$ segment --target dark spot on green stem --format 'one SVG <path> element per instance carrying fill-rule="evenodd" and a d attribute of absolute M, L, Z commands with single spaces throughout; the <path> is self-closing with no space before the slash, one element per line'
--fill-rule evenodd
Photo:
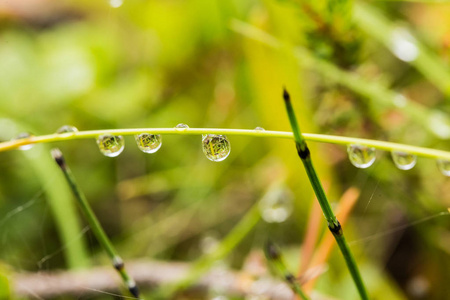
<path fill-rule="evenodd" d="M 270 241 L 269 240 L 266 244 L 265 251 L 266 255 L 269 260 L 276 260 L 280 258 L 280 252 L 276 245 Z"/>
<path fill-rule="evenodd" d="M 303 160 L 304 159 L 306 159 L 310 157 L 310 151 L 308 147 L 306 146 L 306 142 L 303 146 L 304 149 L 302 149 L 302 145 L 301 145 L 297 143 L 296 142 L 296 146 L 299 157 Z"/>
<path fill-rule="evenodd" d="M 286 102 L 290 101 L 290 96 L 285 87 L 283 89 L 283 98 Z"/>
<path fill-rule="evenodd" d="M 124 269 L 124 264 L 123 260 L 119 257 L 118 257 L 114 259 L 113 265 L 116 270 L 120 271 Z"/>
<path fill-rule="evenodd" d="M 328 226 L 329 230 L 333 233 L 333 235 L 341 236 L 343 235 L 343 231 L 341 226 L 338 220 L 337 222 L 336 220 L 337 224 L 335 224 L 329 223 Z"/>
<path fill-rule="evenodd" d="M 51 150 L 51 154 L 56 163 L 58 164 L 60 168 L 64 169 L 66 167 L 65 160 L 62 153 L 59 148 L 55 148 Z"/>
<path fill-rule="evenodd" d="M 136 284 L 134 283 L 132 283 L 128 288 L 130 292 L 134 297 L 139 298 L 140 293 L 138 288 Z"/>
<path fill-rule="evenodd" d="M 285 277 L 286 281 L 287 281 L 292 284 L 296 279 L 294 275 L 290 273 L 286 274 Z"/>

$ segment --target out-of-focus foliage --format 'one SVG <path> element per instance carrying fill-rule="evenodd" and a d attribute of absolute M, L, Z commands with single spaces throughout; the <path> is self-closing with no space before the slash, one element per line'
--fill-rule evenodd
<path fill-rule="evenodd" d="M 193 127 L 252 128 L 259 126 L 272 130 L 290 130 L 281 97 L 282 85 L 290 89 L 302 131 L 379 139 L 450 150 L 450 83 L 442 79 L 450 77 L 450 4 L 370 1 L 234 0 L 70 1 L 22 0 L 0 2 L 0 140 L 9 140 L 24 130 L 39 135 L 55 132 L 61 125 L 70 124 L 81 130 L 141 127 L 172 127 L 181 122 Z M 275 182 L 283 182 L 295 199 L 292 216 L 285 222 L 278 224 L 259 223 L 222 263 L 241 270 L 245 262 L 269 237 L 287 250 L 287 264 L 296 271 L 298 252 L 304 238 L 313 198 L 311 189 L 291 141 L 237 137 L 230 138 L 232 152 L 224 162 L 216 163 L 207 160 L 202 153 L 200 136 L 162 136 L 163 146 L 155 155 L 139 152 L 132 137 L 125 137 L 125 150 L 118 158 L 109 158 L 101 155 L 94 140 L 79 140 L 58 144 L 107 232 L 126 260 L 142 258 L 191 261 L 204 255 L 204 240 L 222 239 L 250 207 L 260 199 Z M 0 262 L 17 272 L 79 268 L 108 263 L 85 224 L 47 151 L 54 145 L 37 145 L 31 150 L 0 153 Z M 361 195 L 345 229 L 350 241 L 391 230 L 447 210 L 450 205 L 450 180 L 441 175 L 432 160 L 420 158 L 412 171 L 398 171 L 388 154 L 380 152 L 374 166 L 366 170 L 355 169 L 349 162 L 344 147 L 311 143 L 313 159 L 335 205 L 343 191 L 352 186 L 361 189 Z M 352 246 L 372 299 L 443 299 L 449 294 L 450 266 L 450 217 L 442 216 Z M 334 250 L 327 270 L 313 290 L 341 299 L 357 299 L 356 291 L 340 254 Z M 332 67 L 332 74 L 318 64 L 301 64 L 291 53 L 262 44 L 233 30 L 231 25 L 234 20 L 243 21 L 292 46 L 299 46 L 316 59 Z M 0 286 L 6 284 L 0 276 Z"/>

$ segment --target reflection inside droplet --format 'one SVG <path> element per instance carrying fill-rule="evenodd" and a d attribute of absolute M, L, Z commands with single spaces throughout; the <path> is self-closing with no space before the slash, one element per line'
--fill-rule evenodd
<path fill-rule="evenodd" d="M 148 133 L 141 133 L 143 134 L 135 135 L 135 140 L 139 149 L 144 152 L 147 153 L 154 153 L 160 149 L 162 145 L 162 140 L 161 135 L 156 135 Z"/>
<path fill-rule="evenodd" d="M 371 166 L 374 162 L 376 158 L 376 152 L 375 148 L 361 145 L 349 145 L 347 148 L 349 159 L 354 166 L 358 168 L 367 168 Z"/>
<path fill-rule="evenodd" d="M 395 151 L 395 150 L 391 152 L 391 154 L 393 161 L 397 167 L 398 168 L 402 170 L 408 170 L 412 169 L 415 165 L 417 160 L 417 156 L 401 151 Z"/>
<path fill-rule="evenodd" d="M 218 162 L 222 161 L 226 159 L 230 153 L 231 149 L 230 143 L 225 135 L 207 134 L 209 135 L 203 135 L 202 140 L 202 149 L 206 157 L 211 161 Z"/>
<path fill-rule="evenodd" d="M 116 136 L 108 134 L 106 134 L 98 137 L 96 141 L 100 151 L 102 154 L 108 157 L 115 157 L 119 155 L 123 151 L 125 144 L 124 145 L 124 140 L 122 136 Z"/>

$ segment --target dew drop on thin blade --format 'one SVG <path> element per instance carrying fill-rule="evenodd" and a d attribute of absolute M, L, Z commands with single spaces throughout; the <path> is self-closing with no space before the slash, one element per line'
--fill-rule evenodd
<path fill-rule="evenodd" d="M 176 131 L 187 131 L 185 130 L 189 128 L 189 126 L 188 125 L 183 123 L 179 123 L 179 124 L 175 126 Z"/>
<path fill-rule="evenodd" d="M 202 136 L 202 149 L 206 157 L 211 161 L 218 162 L 222 161 L 226 159 L 230 153 L 231 148 L 230 143 L 225 135 L 208 134 Z"/>
<path fill-rule="evenodd" d="M 121 136 L 117 136 L 106 134 L 98 137 L 96 141 L 100 151 L 102 154 L 108 157 L 115 157 L 119 155 L 123 150 L 125 145 L 124 142 L 124 138 Z"/>
<path fill-rule="evenodd" d="M 438 167 L 440 171 L 443 175 L 448 176 L 450 177 L 450 160 L 440 159 L 438 159 L 437 162 Z"/>
<path fill-rule="evenodd" d="M 270 191 L 260 200 L 259 205 L 259 209 L 262 217 L 266 222 L 271 223 L 280 223 L 286 221 L 289 216 L 291 215 L 293 207 L 293 198 L 292 194 L 289 189 L 283 188 L 278 188 Z"/>
<path fill-rule="evenodd" d="M 257 127 L 253 130 L 258 131 L 264 131 L 266 130 L 262 127 Z"/>
<path fill-rule="evenodd" d="M 220 242 L 215 235 L 208 234 L 201 238 L 200 243 L 200 249 L 204 254 L 208 254 L 212 253 L 217 250 L 218 246 L 219 246 Z"/>
<path fill-rule="evenodd" d="M 391 35 L 390 48 L 394 55 L 400 59 L 406 62 L 411 62 L 417 59 L 420 53 L 419 49 L 417 45 L 417 41 L 415 39 L 407 29 L 403 28 L 397 28 L 393 30 Z"/>
<path fill-rule="evenodd" d="M 376 152 L 375 148 L 361 145 L 348 145 L 347 150 L 349 157 L 350 162 L 356 167 L 359 168 L 367 168 L 371 166 L 374 162 L 376 158 Z"/>
<path fill-rule="evenodd" d="M 56 133 L 59 134 L 65 133 L 78 132 L 78 129 L 76 127 L 69 125 L 64 125 L 57 129 Z"/>
<path fill-rule="evenodd" d="M 30 133 L 27 132 L 23 132 L 19 134 L 14 138 L 11 140 L 16 140 L 28 138 L 33 137 L 34 135 Z M 27 151 L 25 150 L 30 150 L 35 145 L 31 144 L 27 144 L 29 145 L 23 145 L 17 148 L 20 150 Z"/>
<path fill-rule="evenodd" d="M 135 138 L 138 148 L 142 151 L 146 153 L 154 153 L 160 149 L 162 145 L 162 140 L 161 135 L 156 135 L 148 133 L 141 133 L 143 134 L 135 135 Z"/>
<path fill-rule="evenodd" d="M 402 170 L 409 170 L 413 168 L 416 164 L 417 160 L 416 156 L 406 152 L 400 151 L 395 151 L 395 150 L 391 152 L 392 159 L 397 167 L 398 168 Z"/>
<path fill-rule="evenodd" d="M 403 95 L 399 93 L 393 97 L 393 104 L 398 108 L 403 108 L 407 105 L 408 101 L 408 99 Z"/>
<path fill-rule="evenodd" d="M 429 117 L 428 120 L 428 126 L 435 135 L 442 139 L 449 139 L 450 137 L 450 122 L 446 114 L 442 112 L 438 111 L 436 112 L 432 112 Z"/>
<path fill-rule="evenodd" d="M 123 0 L 109 0 L 109 3 L 111 7 L 116 8 L 121 7 L 123 4 Z"/>

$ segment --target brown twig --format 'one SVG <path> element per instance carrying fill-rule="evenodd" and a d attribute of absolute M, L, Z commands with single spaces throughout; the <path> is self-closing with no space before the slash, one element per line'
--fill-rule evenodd
<path fill-rule="evenodd" d="M 118 293 L 117 283 L 120 279 L 111 268 L 97 267 L 85 271 L 75 272 L 53 272 L 23 273 L 14 275 L 11 279 L 14 297 L 21 298 L 32 298 L 45 299 L 63 296 L 97 295 L 101 293 Z M 262 295 L 269 299 L 292 300 L 293 294 L 289 287 L 283 282 L 269 278 L 258 279 L 263 281 L 263 289 L 255 289 L 255 281 L 249 281 L 247 276 L 243 273 L 238 273 L 223 269 L 215 269 L 206 274 L 192 289 L 197 291 L 220 290 L 228 295 L 240 297 L 255 294 Z M 147 288 L 175 282 L 185 277 L 190 269 L 190 264 L 182 263 L 147 261 L 136 261 L 126 265 L 129 272 L 141 287 Z"/>
<path fill-rule="evenodd" d="M 307 228 L 303 244 L 300 250 L 300 262 L 298 272 L 298 276 L 304 273 L 308 268 L 309 263 L 311 260 L 315 250 L 317 241 L 319 236 L 319 231 L 321 227 L 322 221 L 322 212 L 319 205 L 317 201 L 314 196 L 310 210 Z M 324 187 L 325 191 L 328 191 L 329 184 L 324 183 Z"/>

